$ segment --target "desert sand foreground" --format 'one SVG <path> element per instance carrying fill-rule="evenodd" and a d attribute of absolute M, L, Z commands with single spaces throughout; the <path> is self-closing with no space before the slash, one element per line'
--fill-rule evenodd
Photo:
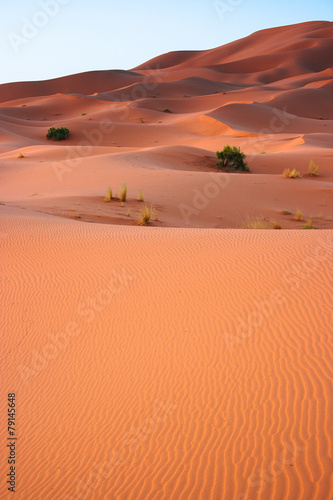
<path fill-rule="evenodd" d="M 330 375 L 332 364 L 330 317 L 332 284 L 329 277 L 332 242 L 331 231 L 268 231 L 156 228 L 139 228 L 81 223 L 1 206 L 2 287 L 5 318 L 2 363 L 4 388 L 17 392 L 18 414 L 18 499 L 233 499 L 330 499 L 333 491 L 330 475 L 332 468 L 331 441 L 332 405 Z"/>
<path fill-rule="evenodd" d="M 7 430 L 6 394 L 16 393 L 17 417 L 17 500 L 329 500 L 333 497 L 332 420 L 332 288 L 333 28 L 330 22 L 314 22 L 262 31 L 222 47 L 202 52 L 180 52 L 163 55 L 130 71 L 100 71 L 47 81 L 0 85 L 0 195 L 1 363 L 2 396 L 1 429 Z M 217 172 L 215 152 L 227 144 L 240 146 L 247 156 L 251 173 Z M 254 217 L 279 223 L 283 230 L 242 230 L 245 219 Z M 158 214 L 149 227 L 138 227 L 136 221 L 141 207 L 153 204 Z M 70 139 L 58 143 L 45 140 L 50 126 L 70 128 Z M 109 185 L 116 194 L 126 181 L 129 199 L 122 205 L 119 200 L 104 201 Z M 5 431 L 1 448 L 1 471 L 9 472 Z M 280 177 L 285 168 L 296 168 L 303 176 L 292 180 Z M 318 177 L 306 176 L 310 159 L 320 168 Z M 0 498 L 13 498 L 2 475 Z M 302 230 L 310 217 L 315 230 Z M 144 203 L 137 201 L 139 188 L 143 191 Z"/>

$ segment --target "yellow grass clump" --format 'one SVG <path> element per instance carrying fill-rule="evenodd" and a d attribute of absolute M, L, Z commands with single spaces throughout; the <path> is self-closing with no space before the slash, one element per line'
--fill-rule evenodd
<path fill-rule="evenodd" d="M 287 178 L 301 178 L 301 173 L 295 169 L 295 168 L 291 170 L 288 167 L 286 170 L 285 168 L 282 174 L 282 177 Z"/>
<path fill-rule="evenodd" d="M 300 209 L 299 208 L 296 212 L 295 217 L 297 221 L 301 221 L 302 219 L 302 213 Z"/>
<path fill-rule="evenodd" d="M 127 187 L 126 183 L 123 183 L 121 187 L 120 192 L 119 198 L 121 202 L 125 202 L 127 197 Z"/>
<path fill-rule="evenodd" d="M 139 190 L 138 196 L 138 200 L 139 202 L 143 202 L 144 200 L 142 190 Z"/>
<path fill-rule="evenodd" d="M 319 170 L 317 166 L 315 164 L 313 160 L 311 160 L 309 166 L 307 174 L 312 177 L 320 175 L 318 174 Z"/>
<path fill-rule="evenodd" d="M 111 187 L 109 187 L 106 197 L 104 199 L 105 202 L 110 202 L 112 199 L 112 191 Z"/>
<path fill-rule="evenodd" d="M 244 229 L 282 229 L 281 225 L 277 222 L 273 220 L 268 221 L 262 218 L 256 217 L 254 218 L 247 218 L 241 227 Z"/>
<path fill-rule="evenodd" d="M 302 229 L 313 229 L 312 220 L 311 216 L 310 218 L 308 218 L 306 225 L 302 226 Z"/>
<path fill-rule="evenodd" d="M 24 158 L 24 156 L 21 152 L 18 156 L 18 158 Z"/>
<path fill-rule="evenodd" d="M 277 221 L 273 220 L 270 221 L 270 222 L 272 226 L 273 229 L 282 229 L 282 227 Z"/>
<path fill-rule="evenodd" d="M 140 215 L 137 221 L 137 225 L 143 226 L 148 225 L 153 217 L 156 221 L 157 219 L 157 214 L 155 210 L 152 206 L 150 207 L 146 206 L 140 211 Z"/>

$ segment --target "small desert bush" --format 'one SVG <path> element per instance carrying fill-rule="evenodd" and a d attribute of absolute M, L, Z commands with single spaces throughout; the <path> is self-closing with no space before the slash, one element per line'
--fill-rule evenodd
<path fill-rule="evenodd" d="M 107 194 L 104 200 L 106 202 L 110 202 L 112 199 L 112 190 L 110 186 L 108 189 L 108 190 Z"/>
<path fill-rule="evenodd" d="M 69 134 L 70 132 L 68 128 L 62 127 L 56 129 L 55 127 L 51 127 L 48 131 L 46 137 L 48 139 L 52 139 L 56 141 L 64 140 L 68 139 Z"/>
<path fill-rule="evenodd" d="M 315 164 L 313 160 L 311 160 L 309 166 L 307 174 L 310 176 L 315 177 L 313 176 L 318 176 L 319 169 L 318 168 Z"/>
<path fill-rule="evenodd" d="M 137 225 L 143 226 L 147 225 L 150 223 L 151 219 L 155 218 L 156 221 L 157 219 L 157 215 L 155 210 L 152 206 L 150 207 L 146 206 L 140 211 L 140 215 L 137 221 Z"/>
<path fill-rule="evenodd" d="M 311 216 L 310 218 L 308 218 L 306 225 L 302 226 L 302 229 L 313 229 L 312 220 Z"/>
<path fill-rule="evenodd" d="M 139 202 L 143 202 L 144 200 L 142 190 L 139 190 L 138 196 L 138 200 Z"/>
<path fill-rule="evenodd" d="M 24 156 L 21 152 L 18 157 L 19 158 L 24 158 Z"/>
<path fill-rule="evenodd" d="M 126 183 L 123 183 L 120 190 L 119 200 L 122 202 L 125 202 L 127 197 L 127 187 Z"/>
<path fill-rule="evenodd" d="M 282 174 L 282 177 L 287 178 L 301 178 L 301 173 L 295 169 L 295 168 L 291 170 L 288 167 L 286 170 L 285 168 Z"/>
<path fill-rule="evenodd" d="M 244 171 L 250 171 L 245 161 L 245 153 L 241 152 L 240 148 L 235 146 L 231 147 L 232 146 L 226 145 L 222 151 L 217 151 L 216 155 L 219 160 L 216 165 L 220 168 L 227 168 L 227 171 L 230 172 L 237 170 Z"/>
<path fill-rule="evenodd" d="M 173 112 L 169 109 L 167 108 L 162 111 L 165 113 L 171 113 Z"/>
<path fill-rule="evenodd" d="M 287 210 L 283 209 L 285 210 L 282 210 L 282 214 L 285 215 L 290 215 L 293 213 L 291 211 Z"/>
<path fill-rule="evenodd" d="M 295 217 L 297 221 L 303 220 L 302 219 L 302 212 L 299 208 L 296 212 Z"/>

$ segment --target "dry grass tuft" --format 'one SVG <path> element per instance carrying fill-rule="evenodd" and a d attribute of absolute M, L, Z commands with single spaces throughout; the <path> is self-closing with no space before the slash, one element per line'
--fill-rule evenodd
<path fill-rule="evenodd" d="M 125 202 L 127 197 L 127 187 L 126 183 L 123 183 L 121 187 L 120 192 L 119 198 L 121 202 Z"/>
<path fill-rule="evenodd" d="M 292 215 L 292 212 L 288 210 L 284 210 L 286 209 L 282 210 L 282 214 L 285 215 Z"/>
<path fill-rule="evenodd" d="M 282 229 L 282 227 L 277 221 L 273 220 L 270 221 L 270 222 L 272 226 L 272 228 L 277 230 Z"/>
<path fill-rule="evenodd" d="M 139 190 L 137 201 L 138 200 L 139 202 L 143 202 L 144 200 L 142 190 Z"/>
<path fill-rule="evenodd" d="M 310 218 L 308 218 L 306 225 L 302 226 L 302 229 L 313 229 L 312 220 L 311 216 Z"/>
<path fill-rule="evenodd" d="M 299 209 L 297 209 L 295 216 L 295 217 L 297 221 L 301 221 L 302 219 L 302 215 L 303 215 L 301 210 Z"/>
<path fill-rule="evenodd" d="M 106 197 L 104 199 L 105 202 L 110 202 L 112 199 L 112 190 L 110 186 L 108 189 L 108 191 Z"/>
<path fill-rule="evenodd" d="M 282 226 L 276 221 L 272 219 L 269 221 L 265 220 L 267 219 L 257 217 L 253 218 L 248 217 L 244 222 L 241 227 L 244 229 L 264 229 L 268 230 L 273 229 L 282 229 Z"/>
<path fill-rule="evenodd" d="M 282 174 L 282 177 L 287 178 L 300 178 L 302 177 L 300 172 L 295 169 L 295 168 L 291 170 L 288 167 L 286 170 L 285 168 Z"/>
<path fill-rule="evenodd" d="M 307 174 L 312 177 L 320 175 L 318 174 L 319 170 L 317 166 L 315 164 L 313 160 L 311 160 L 309 166 Z"/>
<path fill-rule="evenodd" d="M 137 224 L 141 226 L 145 226 L 149 224 L 153 218 L 157 221 L 157 214 L 155 210 L 152 206 L 150 207 L 146 206 L 140 211 L 140 215 L 137 221 Z"/>
<path fill-rule="evenodd" d="M 20 153 L 17 158 L 24 158 L 24 155 L 21 153 Z"/>

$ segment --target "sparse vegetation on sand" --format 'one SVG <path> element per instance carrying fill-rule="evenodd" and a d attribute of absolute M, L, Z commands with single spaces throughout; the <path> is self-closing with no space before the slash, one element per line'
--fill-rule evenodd
<path fill-rule="evenodd" d="M 274 220 L 267 221 L 267 220 L 263 218 L 256 217 L 254 218 L 247 218 L 241 227 L 244 229 L 282 229 L 281 225 L 277 222 Z"/>
<path fill-rule="evenodd" d="M 302 177 L 300 172 L 295 169 L 295 168 L 291 170 L 289 168 L 285 168 L 282 174 L 283 179 L 284 178 L 300 178 Z"/>
<path fill-rule="evenodd" d="M 110 202 L 112 199 L 112 190 L 110 186 L 108 189 L 108 191 L 106 197 L 104 199 L 105 202 Z"/>
<path fill-rule="evenodd" d="M 295 217 L 297 221 L 301 221 L 302 219 L 302 215 L 303 215 L 301 210 L 299 209 L 297 209 L 295 216 Z"/>
<path fill-rule="evenodd" d="M 312 220 L 311 216 L 310 218 L 307 219 L 306 225 L 302 226 L 302 229 L 313 229 Z"/>
<path fill-rule="evenodd" d="M 171 113 L 173 112 L 169 109 L 167 108 L 162 111 L 165 113 Z"/>
<path fill-rule="evenodd" d="M 138 200 L 139 202 L 143 202 L 144 200 L 142 190 L 139 190 L 137 201 Z"/>
<path fill-rule="evenodd" d="M 68 139 L 69 135 L 70 132 L 68 128 L 64 127 L 61 127 L 56 129 L 55 127 L 51 127 L 48 131 L 46 137 L 48 139 L 52 139 L 56 141 L 64 140 Z"/>
<path fill-rule="evenodd" d="M 25 156 L 21 153 L 20 153 L 17 158 L 24 158 Z"/>
<path fill-rule="evenodd" d="M 307 174 L 312 177 L 317 176 L 319 175 L 319 171 L 318 166 L 313 162 L 315 161 L 311 160 L 309 166 Z"/>
<path fill-rule="evenodd" d="M 250 171 L 245 161 L 245 153 L 241 152 L 240 148 L 235 146 L 231 147 L 232 146 L 226 145 L 222 151 L 217 151 L 216 155 L 219 160 L 217 163 L 218 168 L 227 168 L 227 172 L 232 172 L 237 170 L 242 171 Z"/>
<path fill-rule="evenodd" d="M 272 226 L 273 229 L 282 229 L 282 226 L 276 221 L 272 219 L 271 221 L 270 219 L 270 222 Z"/>
<path fill-rule="evenodd" d="M 292 212 L 288 210 L 283 209 L 282 212 L 283 215 L 292 215 Z"/>
<path fill-rule="evenodd" d="M 120 190 L 119 200 L 122 202 L 125 202 L 127 197 L 127 187 L 126 183 L 123 183 Z"/>
<path fill-rule="evenodd" d="M 157 214 L 155 210 L 152 206 L 150 207 L 146 206 L 140 211 L 140 215 L 137 221 L 137 224 L 141 226 L 145 226 L 149 224 L 152 219 L 157 220 Z"/>

